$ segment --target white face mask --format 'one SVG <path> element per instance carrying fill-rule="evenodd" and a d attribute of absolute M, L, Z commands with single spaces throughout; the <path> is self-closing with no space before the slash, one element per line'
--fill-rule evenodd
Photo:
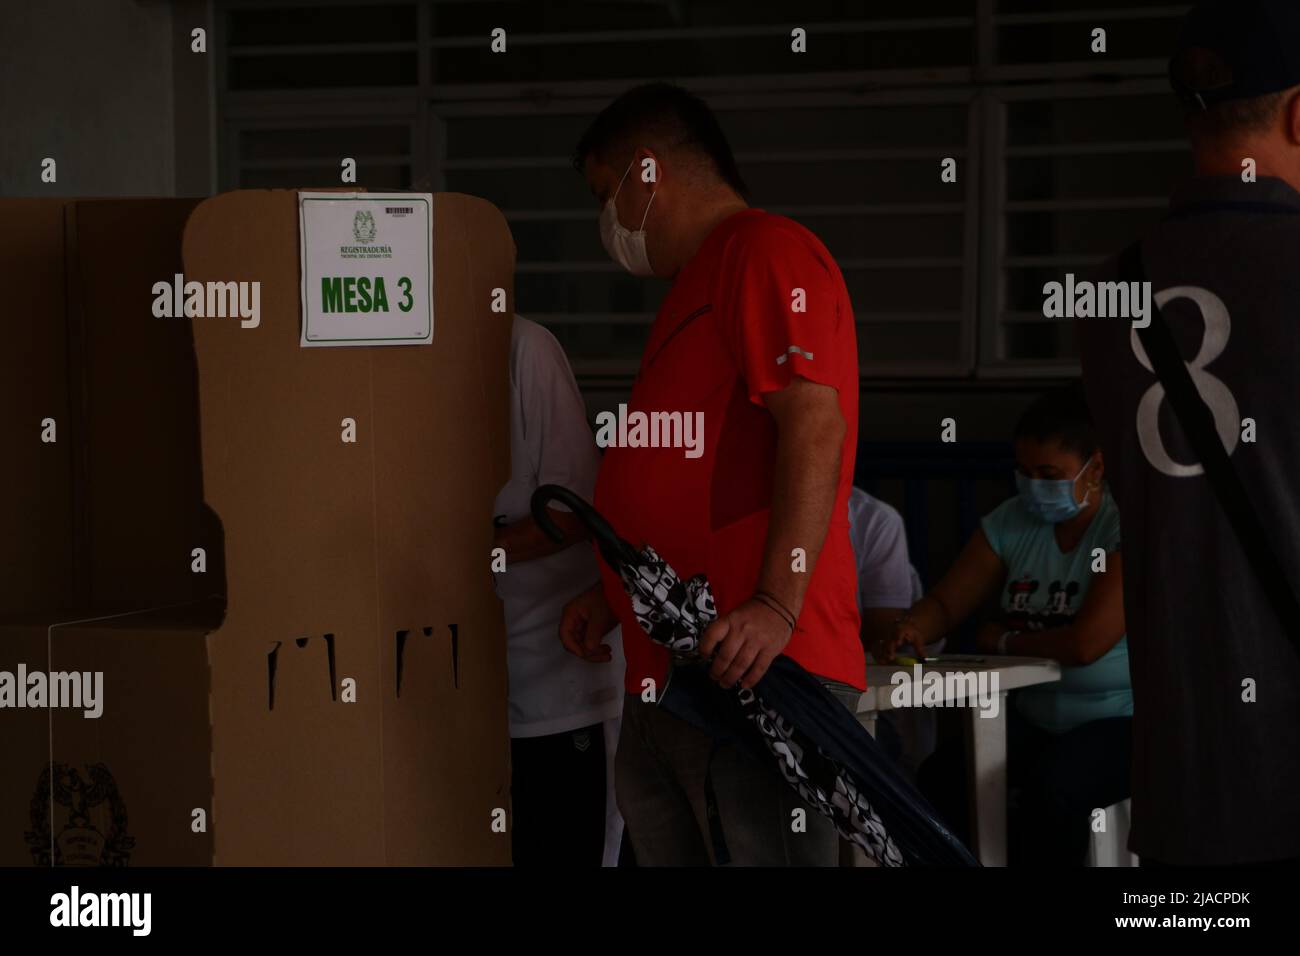
<path fill-rule="evenodd" d="M 653 191 L 639 229 L 635 231 L 629 230 L 619 222 L 615 201 L 623 183 L 635 160 L 634 159 L 625 172 L 614 195 L 607 201 L 600 214 L 600 230 L 603 246 L 612 259 L 618 263 L 634 276 L 648 277 L 654 274 L 649 262 L 646 245 L 645 221 L 654 198 Z"/>

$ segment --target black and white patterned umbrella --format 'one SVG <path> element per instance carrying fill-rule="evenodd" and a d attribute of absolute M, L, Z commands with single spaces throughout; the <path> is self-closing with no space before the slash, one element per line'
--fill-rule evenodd
<path fill-rule="evenodd" d="M 702 634 L 718 616 L 709 585 L 703 574 L 685 580 L 649 546 L 639 549 L 619 537 L 595 509 L 569 489 L 547 484 L 534 491 L 530 507 L 536 523 L 555 541 L 564 537 L 546 511 L 552 499 L 571 509 L 591 533 L 605 561 L 620 575 L 638 621 L 650 638 L 673 652 L 675 666 L 659 705 L 696 724 L 739 742 L 743 747 L 777 761 L 781 774 L 807 804 L 831 820 L 841 835 L 864 850 L 879 865 L 979 865 L 966 847 L 944 826 L 929 803 L 916 791 L 862 725 L 809 673 L 789 657 L 781 654 L 754 688 L 726 690 L 702 676 L 706 663 L 698 653 Z"/>

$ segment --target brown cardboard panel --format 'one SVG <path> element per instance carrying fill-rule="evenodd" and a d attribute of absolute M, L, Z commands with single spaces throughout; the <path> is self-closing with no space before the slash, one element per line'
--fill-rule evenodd
<path fill-rule="evenodd" d="M 102 673 L 102 716 L 88 719 L 80 709 L 51 710 L 54 767 L 56 771 L 52 833 L 57 862 L 67 865 L 207 865 L 213 861 L 211 743 L 208 703 L 208 664 L 204 637 L 208 626 L 148 614 L 54 628 L 52 635 L 51 671 Z M 207 813 L 207 832 L 194 832 L 194 810 Z"/>
<path fill-rule="evenodd" d="M 514 245 L 502 215 L 487 202 L 458 194 L 436 194 L 434 209 L 435 332 L 432 346 L 371 349 L 376 409 L 384 415 L 376 435 L 379 579 L 384 607 L 445 609 L 462 595 L 491 584 L 487 570 L 491 543 L 491 511 L 495 495 L 508 478 L 509 420 L 508 404 L 510 316 L 491 312 L 492 289 L 502 286 L 513 297 Z"/>
<path fill-rule="evenodd" d="M 4 346 L 0 351 L 0 442 L 0 495 L 6 503 L 0 514 L 0 614 L 80 601 L 72 588 L 71 449 L 76 436 L 70 422 L 66 360 L 64 249 L 63 199 L 0 199 L 0 220 L 10 226 L 0 234 L 0 276 L 6 280 L 5 307 L 0 313 Z M 41 442 L 41 421 L 48 417 L 56 420 L 57 443 Z"/>
<path fill-rule="evenodd" d="M 373 864 L 383 862 L 380 681 L 376 629 L 373 435 L 375 430 L 367 356 L 362 349 L 299 349 L 296 195 L 288 190 L 229 193 L 202 203 L 191 217 L 184 239 L 187 280 L 261 281 L 261 325 L 250 330 L 220 319 L 195 320 L 205 491 L 224 528 L 229 616 L 211 639 L 218 819 L 238 823 L 217 828 L 217 862 L 224 864 Z M 357 703 L 346 703 L 329 695 L 325 634 L 332 634 L 337 679 L 356 681 Z M 277 705 L 272 711 L 267 694 L 269 654 L 277 646 Z M 342 442 L 342 419 L 355 419 L 357 442 Z"/>
<path fill-rule="evenodd" d="M 206 499 L 224 525 L 229 623 L 255 622 L 265 640 L 329 632 L 351 613 L 374 620 L 374 555 L 373 446 L 375 427 L 365 349 L 300 349 L 296 198 L 292 190 L 230 192 L 202 202 L 191 216 L 184 238 L 185 277 L 198 281 L 261 281 L 261 325 L 247 330 L 228 318 L 192 320 L 198 360 L 202 451 Z M 357 442 L 344 444 L 341 423 L 346 417 L 357 421 Z"/>
<path fill-rule="evenodd" d="M 181 272 L 181 232 L 197 199 L 136 199 L 75 202 L 68 218 L 73 257 L 72 371 L 80 392 L 85 460 L 85 553 L 93 606 L 141 606 L 193 600 L 221 591 L 220 549 L 204 539 L 196 377 L 190 319 L 154 317 L 152 286 Z M 204 576 L 191 572 L 191 550 L 206 547 L 210 566 Z"/>
<path fill-rule="evenodd" d="M 411 628 L 402 643 L 400 695 L 396 682 L 396 645 L 385 675 L 385 811 L 390 833 L 389 862 L 398 866 L 436 862 L 442 865 L 509 865 L 509 835 L 491 831 L 492 811 L 497 808 L 509 809 L 508 730 L 504 705 L 507 678 L 500 664 L 505 637 L 500 604 L 493 595 L 480 595 L 472 605 L 462 604 L 456 620 L 428 628 Z M 453 645 L 451 623 L 457 639 Z"/>
<path fill-rule="evenodd" d="M 508 864 L 509 839 L 490 830 L 492 808 L 508 806 L 505 639 L 501 610 L 488 574 L 492 504 L 508 472 L 508 366 L 510 315 L 491 312 L 492 291 L 499 286 L 513 297 L 514 244 L 501 214 L 487 202 L 458 194 L 437 194 L 434 211 L 435 320 L 432 346 L 372 350 L 375 404 L 384 425 L 376 439 L 381 639 L 394 649 L 385 655 L 385 805 L 391 863 Z M 396 694 L 397 631 L 404 630 L 401 697 Z"/>
<path fill-rule="evenodd" d="M 363 676 L 373 649 L 371 620 L 340 621 L 333 638 L 337 686 L 350 677 L 357 680 L 357 703 L 343 703 L 341 685 L 331 695 L 329 643 L 322 634 L 272 641 L 260 628 L 243 634 L 229 624 L 210 637 L 213 689 L 216 863 L 224 865 L 376 865 L 384 863 L 380 752 L 382 745 L 378 681 Z M 274 651 L 274 707 L 269 696 L 271 655 Z"/>
<path fill-rule="evenodd" d="M 492 501 L 508 470 L 507 381 L 509 317 L 488 310 L 491 288 L 512 290 L 513 246 L 501 215 L 480 199 L 439 195 L 435 213 L 435 340 L 432 347 L 300 350 L 296 194 L 270 191 L 227 194 L 195 207 L 183 234 L 184 268 L 175 268 L 176 230 L 187 201 L 88 202 L 37 208 L 43 252 L 22 267 L 45 272 L 32 309 L 58 304 L 52 325 L 26 327 L 2 393 L 25 415 L 64 401 L 56 456 L 24 449 L 4 488 L 37 505 L 0 528 L 34 569 L 0 585 L 0 611 L 20 612 L 93 594 L 99 606 L 152 605 L 208 592 L 226 555 L 228 608 L 224 622 L 178 620 L 175 613 L 56 629 L 56 668 L 104 671 L 106 713 L 96 721 L 69 712 L 0 711 L 5 767 L 28 765 L 31 787 L 5 788 L 0 804 L 0 862 L 30 860 L 30 849 L 12 819 L 50 806 L 31 799 L 51 751 L 73 790 L 96 772 L 95 813 L 72 817 L 73 799 L 61 793 L 53 821 L 89 862 L 122 829 L 136 843 L 114 845 L 133 864 L 207 861 L 231 864 L 507 863 L 508 836 L 490 833 L 491 809 L 508 801 L 504 632 L 487 565 Z M 151 286 L 177 271 L 189 280 L 261 281 L 261 327 L 243 330 L 237 318 L 155 319 Z M 39 626 L 0 630 L 0 650 L 41 655 L 47 631 Z M 420 633 L 404 666 L 412 688 L 397 699 L 395 633 L 403 627 Z M 66 587 L 77 533 L 84 535 L 82 592 Z M 189 573 L 194 538 L 209 550 L 209 578 Z M 209 834 L 193 834 L 190 814 L 210 801 Z M 340 441 L 344 417 L 356 420 L 358 441 Z M 12 248 L 0 240 L 0 262 L 20 262 Z M 73 357 L 71 380 L 64 381 L 59 353 Z M 451 660 L 450 626 L 459 634 L 459 660 Z M 202 496 L 219 524 L 203 527 Z"/>
<path fill-rule="evenodd" d="M 482 766 L 463 772 L 453 763 L 454 741 L 447 739 L 439 719 L 449 707 L 474 710 L 456 683 L 469 680 L 464 670 L 463 617 L 458 618 L 455 632 L 441 614 L 431 626 L 393 628 L 391 619 L 384 631 L 394 633 L 386 659 L 384 683 L 385 768 L 385 819 L 390 830 L 402 835 L 391 845 L 390 862 L 399 865 L 417 865 L 435 861 L 443 865 L 469 861 L 480 865 L 491 861 L 485 853 L 474 851 L 489 833 L 489 809 L 482 805 L 470 814 L 446 799 L 449 788 L 455 795 L 477 790 Z M 400 666 L 400 688 L 394 678 Z"/>
<path fill-rule="evenodd" d="M 467 828 L 479 821 L 485 805 L 509 808 L 510 781 L 508 721 L 505 706 L 475 713 L 450 701 L 437 723 L 450 735 L 453 749 L 446 761 L 448 771 L 456 766 L 473 765 L 482 768 L 472 782 L 466 780 L 455 794 L 449 794 L 450 805 L 457 809 Z M 507 674 L 504 663 L 505 632 L 500 600 L 489 590 L 466 613 L 461 628 L 461 680 L 459 691 L 504 703 L 507 693 Z M 475 828 L 471 833 L 478 837 L 479 844 L 465 850 L 462 861 L 509 865 L 509 841 L 497 833 Z"/>
<path fill-rule="evenodd" d="M 48 843 L 44 836 L 49 818 L 49 787 L 42 785 L 42 778 L 49 763 L 50 728 L 49 710 L 0 709 L 0 765 L 4 770 L 0 777 L 0 866 L 29 866 L 39 863 Z M 48 671 L 46 628 L 39 624 L 0 626 L 0 669 L 16 675 L 20 662 L 30 670 Z"/>
<path fill-rule="evenodd" d="M 515 295 L 512 281 L 503 281 L 503 275 L 508 274 L 512 280 L 515 266 L 516 250 L 503 215 L 492 205 L 476 197 L 457 196 L 465 206 L 466 240 L 469 247 L 483 252 L 470 258 L 468 263 L 475 289 L 502 287 L 506 289 L 506 314 L 492 313 L 489 307 L 476 297 L 474 305 L 481 320 L 474 323 L 479 369 L 476 379 L 480 393 L 478 399 L 485 411 L 484 420 L 509 422 L 509 388 L 496 388 L 500 366 L 504 362 L 507 383 L 512 320 L 515 309 Z M 492 487 L 498 490 L 508 480 L 510 471 L 508 431 L 506 441 L 489 443 L 488 450 L 500 481 Z"/>
<path fill-rule="evenodd" d="M 296 194 L 290 191 L 250 191 L 217 196 L 196 208 L 184 233 L 186 279 L 261 282 L 262 323 L 256 330 L 221 320 L 195 320 L 205 493 L 224 528 L 229 600 L 226 623 L 208 639 L 212 664 L 217 863 L 479 863 L 508 861 L 508 839 L 490 833 L 491 809 L 506 800 L 505 641 L 487 564 L 492 501 L 508 466 L 507 387 L 509 317 L 488 311 L 491 287 L 510 287 L 514 248 L 500 214 L 478 199 L 439 196 L 435 208 L 435 333 L 432 347 L 300 349 Z M 396 633 L 400 628 L 418 633 L 420 641 L 408 644 L 412 693 L 396 700 Z M 459 689 L 447 656 L 447 627 L 468 625 L 480 644 L 461 658 Z M 325 634 L 333 634 L 336 697 L 319 676 L 329 663 Z M 276 654 L 275 707 L 266 695 L 271 650 Z M 340 441 L 342 417 L 356 420 L 357 442 Z M 346 679 L 355 681 L 356 703 L 341 698 Z M 233 832 L 219 822 L 238 820 Z"/>

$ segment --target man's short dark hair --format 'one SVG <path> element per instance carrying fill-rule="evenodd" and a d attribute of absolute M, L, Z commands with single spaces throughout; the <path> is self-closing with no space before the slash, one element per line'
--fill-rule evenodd
<path fill-rule="evenodd" d="M 631 88 L 602 110 L 579 139 L 574 156 L 574 166 L 581 172 L 588 157 L 593 156 L 611 167 L 619 168 L 629 162 L 635 149 L 642 146 L 663 151 L 688 150 L 707 161 L 716 175 L 742 197 L 747 196 L 748 189 L 739 171 L 730 147 L 714 114 L 703 100 L 680 87 L 666 83 L 653 83 Z"/>
<path fill-rule="evenodd" d="M 1042 443 L 1054 443 L 1086 460 L 1094 454 L 1098 446 L 1095 429 L 1081 383 L 1076 382 L 1053 390 L 1042 395 L 1027 408 L 1013 431 L 1013 440 L 1026 439 Z"/>
<path fill-rule="evenodd" d="M 1274 122 L 1283 103 L 1291 91 L 1285 90 L 1260 96 L 1228 100 L 1203 107 L 1195 98 L 1196 91 L 1208 93 L 1231 85 L 1233 81 L 1231 68 L 1217 52 L 1195 47 L 1180 52 L 1171 62 L 1170 73 L 1175 88 L 1184 91 L 1185 119 L 1193 136 L 1211 139 L 1263 131 Z"/>

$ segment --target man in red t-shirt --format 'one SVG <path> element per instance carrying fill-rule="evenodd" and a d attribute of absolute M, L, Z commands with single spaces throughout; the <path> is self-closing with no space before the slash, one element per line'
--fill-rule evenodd
<path fill-rule="evenodd" d="M 684 579 L 702 572 L 710 581 L 720 617 L 703 636 L 701 652 L 712 659 L 709 675 L 724 688 L 757 684 L 777 655 L 785 653 L 821 679 L 847 703 L 856 700 L 865 678 L 848 511 L 857 431 L 858 362 L 854 319 L 844 281 L 831 255 L 811 232 L 791 220 L 750 208 L 729 146 L 707 105 L 678 87 L 653 84 L 628 91 L 600 114 L 579 143 L 576 160 L 601 208 L 601 239 L 612 257 L 634 275 L 674 279 L 653 324 L 625 415 L 629 427 L 610 428 L 593 501 L 619 534 L 636 545 L 650 544 Z M 718 864 L 836 864 L 836 832 L 786 784 L 776 767 L 709 736 L 654 706 L 670 670 L 670 655 L 641 631 L 617 575 L 602 563 L 602 581 L 565 607 L 560 636 L 569 651 L 593 661 L 608 659 L 600 637 L 620 622 L 627 661 L 625 716 L 616 764 L 618 798 L 639 864 Z M 807 828 L 791 825 L 802 806 Z"/>

